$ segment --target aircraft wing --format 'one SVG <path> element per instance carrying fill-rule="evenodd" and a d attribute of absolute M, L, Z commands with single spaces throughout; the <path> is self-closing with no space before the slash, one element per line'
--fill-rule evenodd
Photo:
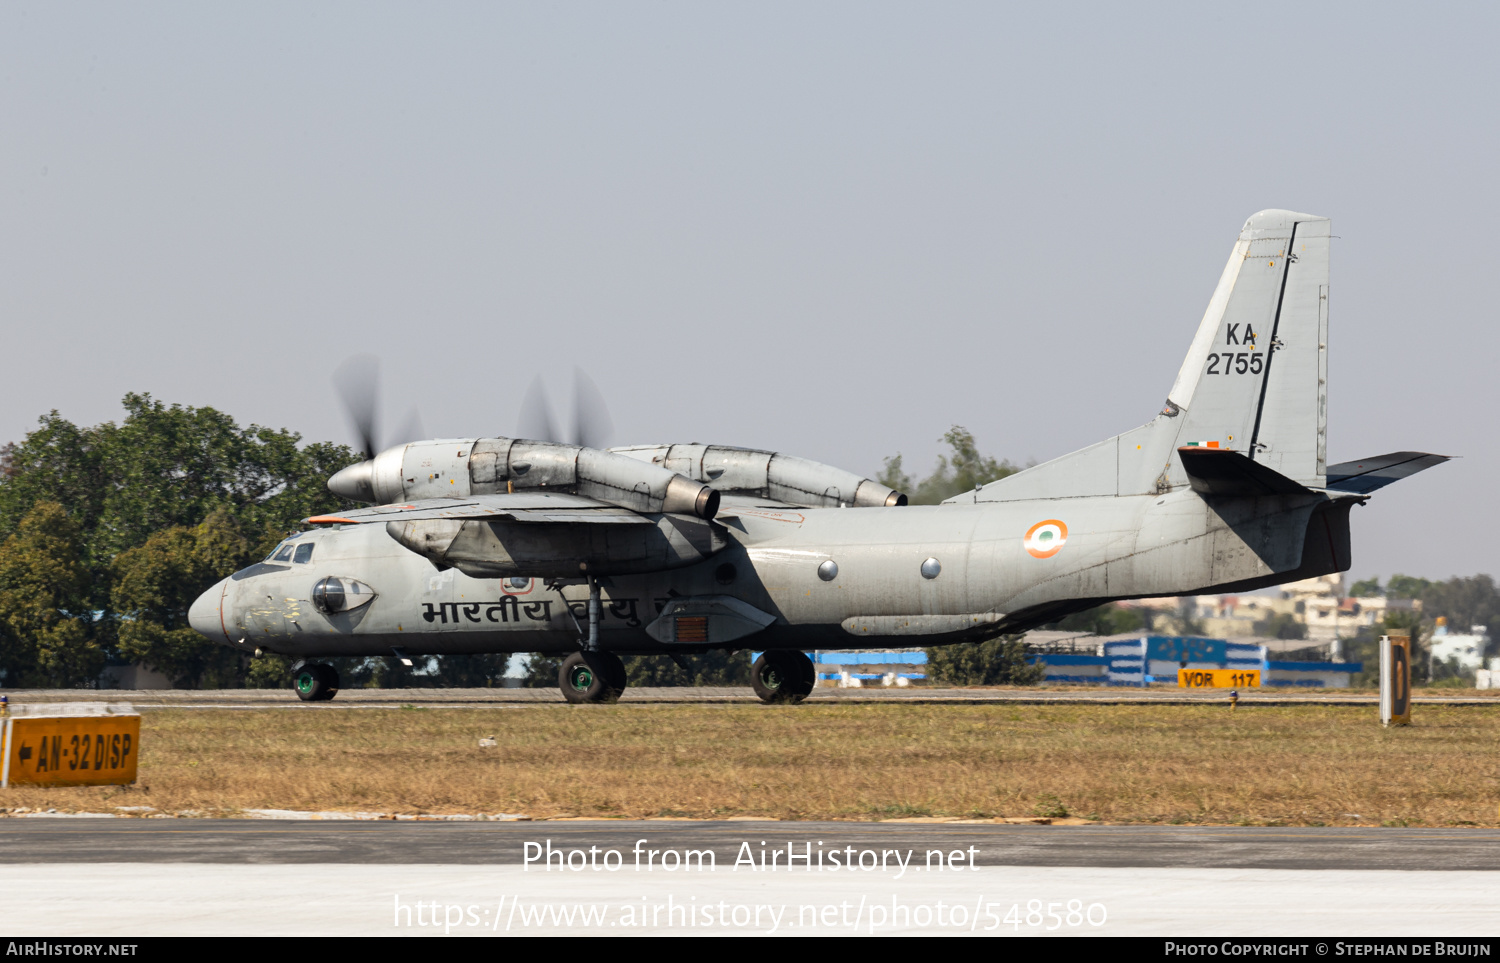
<path fill-rule="evenodd" d="M 1445 456 L 1418 452 L 1405 451 L 1391 453 L 1361 460 L 1331 465 L 1326 468 L 1327 487 L 1336 490 L 1367 494 L 1399 480 L 1449 460 L 1451 456 Z"/>
<path fill-rule="evenodd" d="M 528 491 L 524 492 L 473 496 L 466 498 L 435 498 L 355 509 L 341 513 L 315 516 L 305 519 L 309 524 L 351 524 L 432 519 L 466 519 L 538 523 L 655 524 L 655 520 L 630 510 L 587 497 L 566 494 Z"/>

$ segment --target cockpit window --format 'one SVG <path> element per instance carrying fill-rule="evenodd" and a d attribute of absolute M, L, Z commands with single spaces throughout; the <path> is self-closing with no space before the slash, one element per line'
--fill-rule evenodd
<path fill-rule="evenodd" d="M 269 560 L 285 562 L 290 560 L 292 556 L 293 548 L 292 544 L 285 544 L 278 549 Z"/>
<path fill-rule="evenodd" d="M 315 545 L 311 543 L 305 543 L 296 546 L 295 555 L 293 561 L 296 563 L 307 563 L 312 557 Z"/>

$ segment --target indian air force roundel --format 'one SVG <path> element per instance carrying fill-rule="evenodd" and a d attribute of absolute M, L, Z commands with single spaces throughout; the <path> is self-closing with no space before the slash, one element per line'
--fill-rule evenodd
<path fill-rule="evenodd" d="M 1068 530 L 1066 524 L 1060 520 L 1052 519 L 1039 522 L 1031 527 L 1026 533 L 1023 544 L 1027 552 L 1034 557 L 1042 559 L 1051 557 L 1061 550 L 1067 540 Z"/>

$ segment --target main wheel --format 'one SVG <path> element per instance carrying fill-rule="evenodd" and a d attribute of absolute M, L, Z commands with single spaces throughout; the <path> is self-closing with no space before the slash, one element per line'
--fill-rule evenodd
<path fill-rule="evenodd" d="M 326 701 L 332 699 L 338 692 L 339 680 L 336 670 L 330 665 L 318 663 L 302 663 L 293 670 L 293 687 L 302 701 Z"/>
<path fill-rule="evenodd" d="M 317 664 L 317 670 L 322 674 L 324 686 L 321 701 L 332 700 L 338 693 L 340 686 L 340 681 L 337 671 L 331 664 Z"/>
<path fill-rule="evenodd" d="M 816 671 L 810 658 L 801 652 L 785 650 L 766 651 L 752 664 L 751 679 L 753 689 L 762 702 L 768 704 L 780 703 L 793 704 L 801 701 L 812 692 L 816 681 Z"/>
<path fill-rule="evenodd" d="M 619 658 L 611 653 L 593 652 L 575 652 L 562 661 L 558 671 L 559 686 L 565 699 L 573 704 L 610 703 L 617 701 L 625 687 L 625 673 L 623 665 Z"/>
<path fill-rule="evenodd" d="M 622 695 L 628 684 L 626 670 L 620 657 L 614 653 L 606 652 L 599 652 L 598 656 L 606 668 L 606 678 L 611 688 L 615 690 L 617 698 Z"/>

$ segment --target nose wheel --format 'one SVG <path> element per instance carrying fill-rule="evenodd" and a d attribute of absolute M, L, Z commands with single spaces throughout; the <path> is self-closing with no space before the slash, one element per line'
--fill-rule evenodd
<path fill-rule="evenodd" d="M 752 665 L 751 676 L 752 688 L 764 704 L 794 704 L 800 702 L 813 691 L 816 681 L 816 672 L 812 660 L 802 652 L 787 650 L 765 651 Z"/>
<path fill-rule="evenodd" d="M 293 667 L 292 676 L 293 687 L 302 701 L 329 701 L 338 693 L 339 681 L 337 672 L 331 665 L 320 663 L 300 663 Z"/>
<path fill-rule="evenodd" d="M 583 651 L 573 653 L 563 660 L 558 671 L 559 686 L 566 701 L 576 704 L 613 703 L 623 694 L 627 684 L 625 668 L 620 658 L 612 653 Z"/>

